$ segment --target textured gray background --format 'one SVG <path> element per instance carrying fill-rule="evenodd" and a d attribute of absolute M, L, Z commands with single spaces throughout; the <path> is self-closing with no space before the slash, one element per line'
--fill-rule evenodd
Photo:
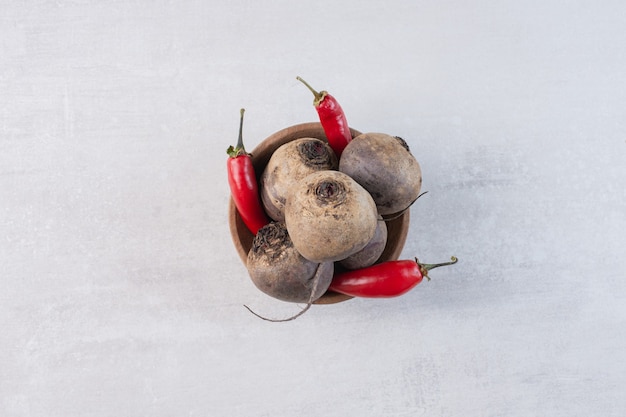
<path fill-rule="evenodd" d="M 128 416 L 624 416 L 626 379 L 626 79 L 626 5 L 621 1 L 325 1 L 114 1 L 62 1 L 0 2 L 0 415 L 41 417 Z M 412 225 L 403 256 L 437 262 L 458 255 L 460 264 L 432 272 L 432 279 L 399 299 L 354 300 L 330 306 L 316 306 L 294 322 L 275 324 L 261 321 L 242 308 L 244 303 L 267 316 L 284 317 L 300 311 L 297 305 L 278 302 L 255 290 L 233 248 L 226 220 L 225 148 L 235 142 L 240 106 L 247 109 L 244 133 L 249 150 L 268 135 L 289 125 L 316 120 L 310 93 L 294 79 L 297 74 L 338 97 L 352 126 L 362 131 L 381 131 L 405 137 L 423 167 L 425 196 L 412 209 Z"/>

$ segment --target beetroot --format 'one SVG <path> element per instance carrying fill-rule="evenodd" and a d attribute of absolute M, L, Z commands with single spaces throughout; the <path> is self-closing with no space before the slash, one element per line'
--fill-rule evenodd
<path fill-rule="evenodd" d="M 398 137 L 380 133 L 364 133 L 354 138 L 345 148 L 339 162 L 339 170 L 350 176 L 370 193 L 376 203 L 377 209 L 380 214 L 385 215 L 397 213 L 409 207 L 419 194 L 422 182 L 421 170 L 419 164 L 411 152 L 405 141 Z"/>
<path fill-rule="evenodd" d="M 327 143 L 315 138 L 300 138 L 280 146 L 272 155 L 260 178 L 261 189 L 260 193 L 263 205 L 267 213 L 274 221 L 284 221 L 284 208 L 287 192 L 292 185 L 312 172 L 323 170 L 338 169 L 338 160 L 333 151 Z"/>
<path fill-rule="evenodd" d="M 349 176 L 338 171 L 320 171 L 311 174 L 290 188 L 285 207 L 285 221 L 295 247 L 306 258 L 315 262 L 337 261 L 345 258 L 361 250 L 370 242 L 376 231 L 378 220 L 375 203 L 368 192 Z"/>
<path fill-rule="evenodd" d="M 299 303 L 312 303 L 325 293 L 331 282 L 335 265 L 331 262 L 318 263 L 305 259 L 295 248 L 284 223 L 280 222 L 272 222 L 259 230 L 253 241 L 247 260 L 247 266 L 249 274 L 256 287 L 266 294 L 284 301 Z"/>
<path fill-rule="evenodd" d="M 351 269 L 355 269 L 367 267 L 373 265 L 381 256 L 386 246 L 388 231 L 386 222 L 379 218 L 379 219 L 375 234 L 368 244 L 362 249 L 339 262 L 344 268 Z"/>

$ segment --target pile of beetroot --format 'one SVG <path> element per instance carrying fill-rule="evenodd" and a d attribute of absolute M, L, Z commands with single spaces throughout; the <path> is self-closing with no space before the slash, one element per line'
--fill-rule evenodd
<path fill-rule="evenodd" d="M 394 297 L 405 293 L 421 282 L 429 270 L 435 267 L 455 263 L 457 258 L 442 264 L 423 264 L 416 260 L 400 260 L 377 263 L 387 243 L 387 221 L 403 214 L 419 198 L 422 179 L 420 166 L 403 138 L 382 133 L 364 133 L 352 138 L 345 114 L 336 99 L 325 91 L 318 92 L 298 77 L 315 94 L 314 104 L 328 142 L 315 138 L 300 138 L 282 145 L 273 153 L 258 182 L 249 154 L 244 150 L 242 138 L 243 108 L 241 114 L 238 145 L 228 148 L 228 178 L 233 200 L 241 219 L 255 236 L 247 260 L 247 268 L 252 281 L 261 291 L 279 300 L 308 304 L 303 311 L 287 320 L 297 317 L 328 290 L 356 297 Z"/>

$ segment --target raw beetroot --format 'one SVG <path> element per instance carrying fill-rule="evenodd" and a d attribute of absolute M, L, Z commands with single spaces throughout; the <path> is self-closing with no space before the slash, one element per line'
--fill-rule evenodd
<path fill-rule="evenodd" d="M 355 269 L 367 267 L 373 265 L 380 257 L 384 251 L 387 241 L 388 231 L 386 222 L 379 218 L 376 231 L 373 237 L 364 248 L 357 252 L 338 262 L 347 269 Z"/>
<path fill-rule="evenodd" d="M 255 237 L 247 258 L 247 269 L 254 284 L 263 292 L 275 298 L 285 301 L 299 303 L 310 303 L 318 299 L 327 289 L 331 282 L 334 270 L 334 264 L 330 262 L 319 263 L 305 259 L 295 248 L 284 223 L 280 222 L 273 222 L 260 229 Z"/>
<path fill-rule="evenodd" d="M 324 141 L 314 138 L 300 138 L 280 146 L 272 155 L 260 178 L 261 188 L 261 199 L 266 212 L 275 221 L 284 221 L 284 209 L 286 196 L 290 187 L 310 173 L 322 170 L 333 170 L 338 168 L 338 160 L 330 146 Z"/>
<path fill-rule="evenodd" d="M 339 162 L 339 170 L 350 176 L 370 193 L 375 201 L 379 214 L 386 215 L 397 213 L 409 207 L 419 194 L 422 182 L 421 168 L 405 141 L 398 137 L 380 133 L 365 133 L 356 137 L 346 146 Z"/>
<path fill-rule="evenodd" d="M 346 258 L 364 248 L 374 235 L 378 224 L 378 217 L 375 204 L 369 193 L 355 181 L 347 175 L 338 171 L 326 170 L 310 174 L 290 188 L 285 204 L 285 221 L 295 247 L 306 258 L 315 262 L 336 261 Z"/>

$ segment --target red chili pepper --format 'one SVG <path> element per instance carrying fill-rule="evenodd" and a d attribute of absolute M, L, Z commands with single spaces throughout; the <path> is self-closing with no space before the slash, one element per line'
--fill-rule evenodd
<path fill-rule="evenodd" d="M 429 270 L 441 266 L 455 264 L 458 258 L 452 257 L 450 262 L 435 264 L 422 264 L 417 260 L 403 260 L 389 261 L 373 265 L 369 267 L 337 273 L 333 278 L 329 290 L 356 297 L 383 298 L 395 297 L 404 294 L 420 283 L 424 277 L 430 280 L 427 274 Z"/>
<path fill-rule="evenodd" d="M 352 139 L 352 137 L 345 114 L 337 100 L 326 91 L 317 92 L 305 81 L 301 78 L 297 77 L 314 95 L 314 105 L 318 113 L 319 118 L 330 146 L 339 158 L 344 149 Z"/>
<path fill-rule="evenodd" d="M 242 137 L 242 132 L 244 109 L 240 109 L 240 122 L 238 142 L 235 147 L 231 146 L 226 150 L 229 157 L 227 162 L 228 180 L 233 200 L 243 221 L 251 232 L 255 235 L 259 229 L 270 222 L 264 210 L 260 200 L 257 181 L 254 168 L 250 156 L 245 150 Z"/>

